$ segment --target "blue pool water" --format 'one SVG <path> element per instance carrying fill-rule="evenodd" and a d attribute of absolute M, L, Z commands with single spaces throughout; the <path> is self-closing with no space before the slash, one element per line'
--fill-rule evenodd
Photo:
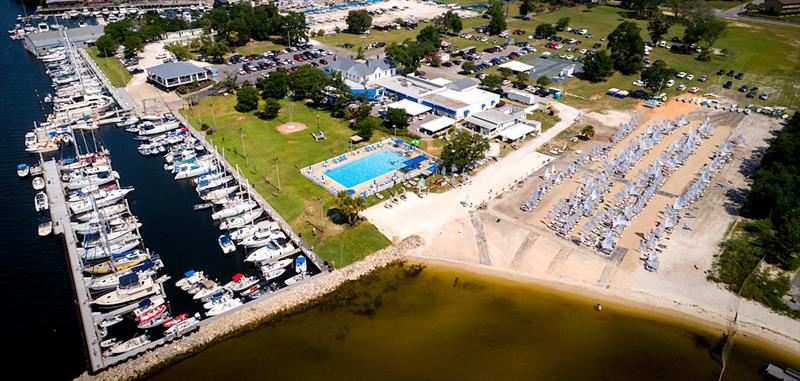
<path fill-rule="evenodd" d="M 390 172 L 404 167 L 403 162 L 409 159 L 394 151 L 390 150 L 381 150 L 363 158 L 347 163 L 339 167 L 326 171 L 325 175 L 347 188 L 349 188 L 381 176 Z"/>

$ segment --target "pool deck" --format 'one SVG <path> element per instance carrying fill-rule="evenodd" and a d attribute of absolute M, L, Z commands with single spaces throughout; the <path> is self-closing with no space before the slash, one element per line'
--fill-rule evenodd
<path fill-rule="evenodd" d="M 333 194 L 351 189 L 358 195 L 368 196 L 406 180 L 418 176 L 439 159 L 418 148 L 405 143 L 398 146 L 394 143 L 398 140 L 392 138 L 388 138 L 383 140 L 301 169 L 303 175 Z M 417 169 L 404 173 L 399 170 L 393 170 L 379 176 L 367 180 L 351 187 L 346 187 L 330 177 L 325 175 L 327 171 L 338 168 L 369 156 L 382 150 L 391 150 L 400 154 L 409 159 L 424 154 L 427 158 Z M 378 183 L 376 191 L 373 183 Z"/>

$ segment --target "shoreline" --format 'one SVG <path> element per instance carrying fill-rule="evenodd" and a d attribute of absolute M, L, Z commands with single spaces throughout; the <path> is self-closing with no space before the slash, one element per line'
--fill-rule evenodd
<path fill-rule="evenodd" d="M 270 319 L 314 301 L 331 293 L 347 282 L 356 280 L 379 269 L 407 258 L 407 252 L 424 244 L 423 240 L 417 236 L 410 236 L 399 243 L 376 252 L 353 264 L 326 274 L 312 278 L 296 287 L 281 290 L 274 295 L 243 306 L 238 310 L 222 318 L 214 320 L 196 332 L 167 344 L 146 352 L 94 374 L 85 371 L 75 380 L 133 380 L 143 378 L 214 344 L 234 335 L 243 334 Z"/>
<path fill-rule="evenodd" d="M 614 311 L 637 316 L 647 319 L 683 327 L 699 327 L 704 331 L 725 333 L 732 322 L 733 316 L 728 317 L 716 311 L 695 304 L 691 305 L 659 296 L 633 290 L 622 292 L 618 290 L 603 289 L 566 281 L 562 278 L 547 279 L 486 266 L 453 260 L 423 256 L 416 253 L 405 256 L 409 262 L 463 271 L 495 280 L 533 288 L 537 291 L 558 296 L 564 296 L 581 301 L 602 304 L 604 312 L 608 306 Z M 750 320 L 738 320 L 735 341 L 744 340 L 779 351 L 787 351 L 800 358 L 800 337 L 793 337 L 758 324 Z M 741 315 L 738 319 L 747 319 Z"/>

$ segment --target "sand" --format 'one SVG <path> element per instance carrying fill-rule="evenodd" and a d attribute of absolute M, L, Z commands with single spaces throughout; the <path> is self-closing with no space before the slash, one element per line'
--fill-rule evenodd
<path fill-rule="evenodd" d="M 276 126 L 277 131 L 283 134 L 290 134 L 298 132 L 307 129 L 307 125 L 302 123 L 295 122 L 287 123 Z"/>
<path fill-rule="evenodd" d="M 727 192 L 732 188 L 747 187 L 746 180 L 739 171 L 742 161 L 754 149 L 765 146 L 776 121 L 762 116 L 746 116 L 711 110 L 694 111 L 677 102 L 654 110 L 641 111 L 644 119 L 667 119 L 690 110 L 691 125 L 680 128 L 642 159 L 626 178 L 635 177 L 636 171 L 652 162 L 669 143 L 709 116 L 717 127 L 716 134 L 704 142 L 683 168 L 678 169 L 661 189 L 672 194 L 680 193 L 692 180 L 700 167 L 709 161 L 718 144 L 733 135 L 744 134 L 746 144 L 736 150 L 736 159 L 723 167 L 701 199 L 692 206 L 692 217 L 684 220 L 693 230 L 679 229 L 662 242 L 666 247 L 661 257 L 661 269 L 656 273 L 645 272 L 637 251 L 640 234 L 651 229 L 660 217 L 660 210 L 673 199 L 669 194 L 655 197 L 626 231 L 620 243 L 628 251 L 619 255 L 607 256 L 557 236 L 540 222 L 553 203 L 575 189 L 576 181 L 566 181 L 552 190 L 532 212 L 523 213 L 518 208 L 541 181 L 534 175 L 522 184 L 509 187 L 509 182 L 542 165 L 529 151 L 533 145 L 545 143 L 539 139 L 510 154 L 472 178 L 472 184 L 421 199 L 413 198 L 388 210 L 377 204 L 363 214 L 394 242 L 412 234 L 419 234 L 427 243 L 410 253 L 414 257 L 446 262 L 466 268 L 573 290 L 603 300 L 621 302 L 698 319 L 717 327 L 729 326 L 738 308 L 738 333 L 760 337 L 800 355 L 800 322 L 775 313 L 756 303 L 739 299 L 720 285 L 709 282 L 706 277 L 726 230 L 735 217 L 731 212 Z M 590 119 L 596 122 L 597 137 L 575 148 L 585 152 L 600 139 L 607 138 L 610 128 L 626 118 L 614 112 L 605 114 L 589 113 L 582 118 L 581 125 Z M 500 197 L 489 199 L 487 209 L 477 210 L 460 205 L 468 194 L 474 205 L 486 198 L 489 187 L 494 190 L 512 188 Z M 575 156 L 573 152 L 554 160 L 556 166 L 564 165 Z M 643 121 L 639 128 L 627 137 L 619 146 L 641 133 L 647 124 Z M 714 186 L 715 182 L 725 184 L 724 189 Z"/>
<path fill-rule="evenodd" d="M 382 9 L 386 11 L 385 13 L 372 16 L 372 25 L 385 25 L 399 18 L 404 20 L 410 18 L 420 21 L 428 21 L 446 12 L 449 8 L 442 6 L 417 2 L 412 0 L 390 0 L 361 7 L 356 7 L 316 14 L 306 16 L 309 23 L 309 27 L 313 31 L 323 30 L 327 33 L 333 33 L 337 27 L 341 30 L 345 30 L 347 26 L 345 21 L 349 11 L 362 9 L 365 10 L 373 10 Z M 460 10 L 454 11 L 463 18 L 477 17 L 478 13 L 472 11 Z M 393 6 L 398 6 L 399 10 L 390 10 Z"/>

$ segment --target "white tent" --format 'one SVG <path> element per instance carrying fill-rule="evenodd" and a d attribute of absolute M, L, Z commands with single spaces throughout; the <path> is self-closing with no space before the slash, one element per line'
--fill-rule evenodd
<path fill-rule="evenodd" d="M 387 106 L 389 108 L 402 109 L 406 111 L 409 116 L 416 116 L 422 114 L 431 110 L 431 108 L 427 106 L 407 100 L 408 99 L 403 99 L 403 100 L 393 103 Z"/>
<path fill-rule="evenodd" d="M 433 135 L 451 126 L 456 122 L 454 119 L 447 117 L 440 117 L 438 118 L 420 125 L 420 131 L 421 131 L 429 135 Z"/>
<path fill-rule="evenodd" d="M 515 141 L 537 130 L 535 128 L 526 124 L 519 123 L 504 130 L 500 133 L 500 137 L 505 141 Z"/>
<path fill-rule="evenodd" d="M 498 66 L 502 68 L 507 68 L 515 72 L 526 72 L 531 70 L 535 68 L 534 67 L 530 65 L 528 65 L 518 61 L 510 61 L 508 62 Z"/>

